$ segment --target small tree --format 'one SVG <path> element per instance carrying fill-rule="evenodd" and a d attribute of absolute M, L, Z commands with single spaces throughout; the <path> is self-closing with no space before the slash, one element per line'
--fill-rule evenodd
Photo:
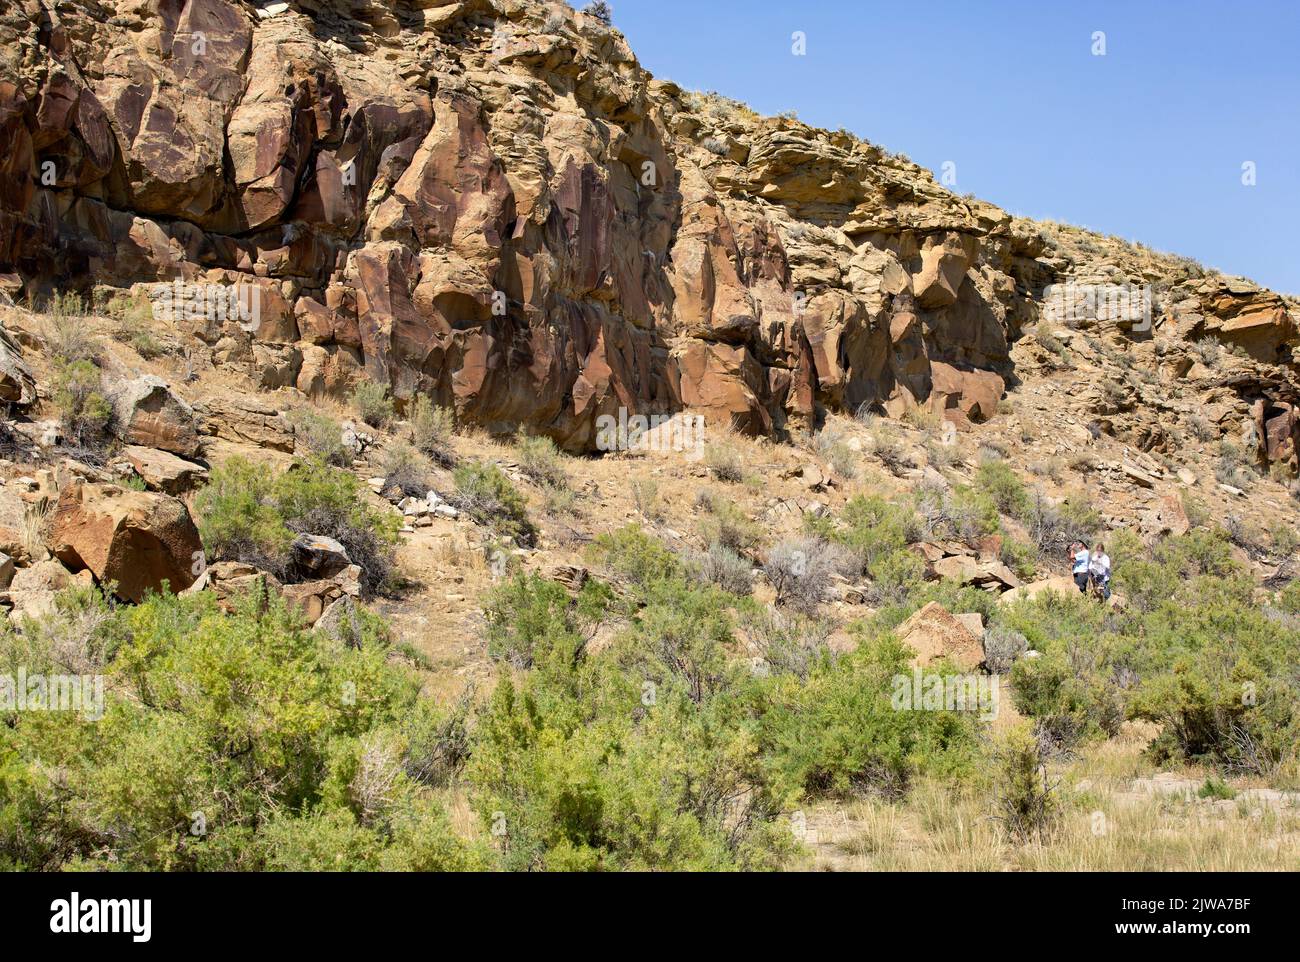
<path fill-rule="evenodd" d="M 583 12 L 607 26 L 611 26 L 613 13 L 611 5 L 605 0 L 596 0 L 585 8 Z"/>

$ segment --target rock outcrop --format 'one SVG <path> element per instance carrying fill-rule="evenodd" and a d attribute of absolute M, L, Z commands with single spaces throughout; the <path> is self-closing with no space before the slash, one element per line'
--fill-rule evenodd
<path fill-rule="evenodd" d="M 764 118 L 719 97 L 690 94 L 641 70 L 620 34 L 591 16 L 532 0 L 448 0 L 393 6 L 302 0 L 263 9 L 226 0 L 121 6 L 107 18 L 94 8 L 19 0 L 0 13 L 0 129 L 9 148 L 0 159 L 0 273 L 15 274 L 30 294 L 73 279 L 122 287 L 144 284 L 158 307 L 208 348 L 213 363 L 241 366 L 264 388 L 292 387 L 314 398 L 344 395 L 359 377 L 388 385 L 400 402 L 420 392 L 455 408 L 459 421 L 505 432 L 524 424 L 573 450 L 594 450 L 600 415 L 699 412 L 710 426 L 779 436 L 833 408 L 899 413 L 924 404 L 958 424 L 996 418 L 999 398 L 1015 377 L 1008 346 L 1047 310 L 1044 291 L 1061 283 L 1165 284 L 1155 303 L 1155 330 L 1165 336 L 1216 339 L 1281 372 L 1228 386 L 1259 409 L 1260 457 L 1295 461 L 1299 392 L 1289 364 L 1297 336 L 1294 303 L 1241 281 L 1211 277 L 1129 248 L 1100 257 L 988 204 L 950 194 L 926 171 L 873 145 L 785 118 Z M 1096 308 L 1078 325 L 1121 324 L 1146 339 L 1153 328 Z M 135 436 L 130 439 L 189 457 L 193 452 Z"/>
<path fill-rule="evenodd" d="M 35 379 L 23 358 L 21 349 L 18 344 L 4 328 L 0 326 L 0 402 L 21 407 L 28 405 L 35 401 L 37 396 Z"/>

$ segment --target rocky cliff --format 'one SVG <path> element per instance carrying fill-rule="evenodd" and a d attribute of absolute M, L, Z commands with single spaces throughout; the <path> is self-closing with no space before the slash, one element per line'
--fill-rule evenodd
<path fill-rule="evenodd" d="M 847 134 L 761 116 L 719 96 L 691 94 L 642 70 L 618 31 L 565 5 L 523 0 L 301 0 L 272 4 L 171 0 L 71 3 L 19 0 L 0 13 L 0 279 L 10 295 L 39 297 L 52 289 L 142 285 L 156 301 L 164 291 L 237 287 L 255 318 L 196 310 L 184 319 L 210 364 L 244 366 L 264 388 L 293 387 L 313 397 L 345 394 L 359 377 L 388 384 L 399 401 L 424 392 L 453 407 L 462 422 L 505 431 L 524 425 L 578 451 L 594 448 L 598 415 L 696 410 L 710 423 L 773 436 L 816 423 L 824 409 L 903 411 L 919 404 L 941 409 L 958 425 L 995 418 L 1003 392 L 1018 382 L 1011 346 L 1044 317 L 1072 329 L 1118 329 L 1161 379 L 1196 379 L 1194 342 L 1211 337 L 1233 348 L 1240 362 L 1208 386 L 1227 426 L 1240 417 L 1260 459 L 1296 463 L 1296 302 L 1243 281 L 1106 237 L 1014 218 L 992 205 L 951 194 L 919 166 Z M 1147 450 L 1167 443 L 1155 418 L 1132 415 L 1141 398 L 1108 399 L 1098 412 L 1107 430 Z M 1078 289 L 1151 290 L 1149 310 L 1111 309 Z"/>

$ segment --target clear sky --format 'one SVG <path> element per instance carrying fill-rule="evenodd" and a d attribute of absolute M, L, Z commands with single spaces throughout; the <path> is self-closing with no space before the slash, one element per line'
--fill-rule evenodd
<path fill-rule="evenodd" d="M 715 90 L 767 114 L 793 109 L 805 122 L 833 129 L 841 127 L 940 173 L 945 160 L 955 163 L 957 193 L 971 192 L 1016 214 L 1065 221 L 1193 257 L 1205 264 L 1292 294 L 1300 289 L 1300 0 L 1143 0 L 1083 2 L 1037 0 L 612 0 L 615 21 L 646 68 L 689 89 Z M 806 55 L 792 54 L 793 32 L 806 34 Z M 1242 185 L 1244 162 L 1255 163 L 1255 186 Z M 1093 55 L 1096 31 L 1105 32 L 1105 55 Z"/>

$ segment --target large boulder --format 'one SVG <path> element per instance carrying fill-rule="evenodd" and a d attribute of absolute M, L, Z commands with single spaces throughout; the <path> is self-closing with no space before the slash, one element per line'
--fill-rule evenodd
<path fill-rule="evenodd" d="M 982 568 L 975 558 L 968 555 L 955 555 L 942 558 L 933 563 L 934 572 L 938 577 L 957 581 L 962 584 L 971 583 L 981 576 Z"/>
<path fill-rule="evenodd" d="M 294 572 L 304 580 L 327 579 L 344 571 L 352 564 L 345 547 L 336 540 L 325 536 L 306 534 L 300 534 L 292 544 L 292 559 Z"/>
<path fill-rule="evenodd" d="M 317 580 L 282 586 L 281 596 L 292 606 L 296 607 L 307 625 L 315 625 L 325 612 L 336 602 L 343 598 L 356 598 L 359 593 L 359 567 L 355 573 L 344 571 L 332 578 Z"/>
<path fill-rule="evenodd" d="M 290 453 L 295 450 L 295 440 L 291 429 L 276 406 L 254 395 L 232 394 L 225 397 L 212 395 L 203 399 L 203 404 L 210 412 L 208 423 L 214 435 L 225 441 Z"/>
<path fill-rule="evenodd" d="M 9 616 L 14 623 L 20 623 L 25 619 L 40 619 L 55 612 L 55 598 L 59 592 L 76 584 L 76 577 L 57 561 L 49 559 L 16 570 L 6 591 L 0 591 L 0 606 L 11 608 Z"/>
<path fill-rule="evenodd" d="M 1169 494 L 1162 497 L 1156 502 L 1141 516 L 1140 525 L 1142 532 L 1151 537 L 1166 535 L 1181 536 L 1187 534 L 1191 525 L 1181 500 L 1177 495 Z"/>
<path fill-rule="evenodd" d="M 1022 599 L 1032 599 L 1041 594 L 1050 592 L 1066 596 L 1079 593 L 1079 589 L 1075 584 L 1071 576 L 1056 576 L 1016 587 L 1000 595 L 998 602 L 1005 604 L 1010 604 Z"/>
<path fill-rule="evenodd" d="M 207 469 L 201 465 L 164 451 L 136 445 L 129 445 L 122 450 L 120 463 L 141 478 L 149 489 L 175 495 L 189 490 L 208 478 Z"/>
<path fill-rule="evenodd" d="M 218 607 L 227 613 L 235 611 L 250 593 L 256 593 L 259 597 L 267 598 L 282 591 L 282 582 L 274 575 L 245 562 L 223 561 L 208 565 L 193 583 L 180 594 L 193 595 L 205 591 L 211 592 L 216 599 Z"/>
<path fill-rule="evenodd" d="M 982 639 L 961 620 L 937 602 L 931 602 L 912 615 L 895 630 L 896 637 L 917 652 L 913 663 L 923 668 L 945 657 L 964 670 L 971 671 L 979 667 L 983 660 Z"/>
<path fill-rule="evenodd" d="M 160 449 L 188 458 L 196 456 L 200 449 L 197 419 L 192 408 L 173 393 L 165 381 L 153 375 L 147 375 L 123 383 L 114 393 L 115 428 L 120 438 L 128 444 Z"/>
<path fill-rule="evenodd" d="M 931 366 L 931 386 L 930 404 L 936 409 L 942 411 L 954 411 L 970 421 L 978 423 L 989 420 L 996 415 L 999 402 L 1005 389 L 1005 383 L 999 375 L 990 371 L 974 369 L 963 369 L 944 362 L 932 361 Z"/>
<path fill-rule="evenodd" d="M 114 582 L 118 596 L 138 603 L 148 591 L 162 591 L 164 583 L 174 593 L 191 586 L 202 567 L 202 546 L 199 534 L 183 501 L 159 493 L 131 491 L 112 484 L 93 484 L 77 482 L 62 490 L 52 517 L 50 543 L 54 554 L 73 571 L 88 569 L 99 582 Z"/>

